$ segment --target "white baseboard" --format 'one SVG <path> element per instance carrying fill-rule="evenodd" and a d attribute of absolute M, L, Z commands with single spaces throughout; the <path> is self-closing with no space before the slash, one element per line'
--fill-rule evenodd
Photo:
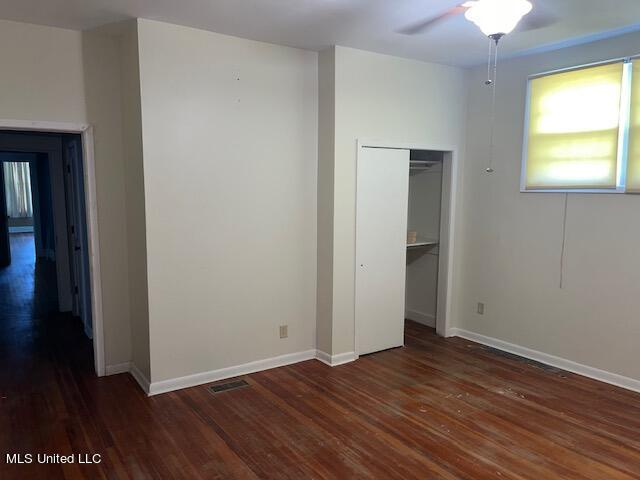
<path fill-rule="evenodd" d="M 8 227 L 10 235 L 12 233 L 33 233 L 34 231 L 33 226 L 11 226 L 9 227 Z"/>
<path fill-rule="evenodd" d="M 316 352 L 316 359 L 330 366 L 332 366 L 331 358 L 332 356 L 324 351 L 318 350 Z"/>
<path fill-rule="evenodd" d="M 151 383 L 147 391 L 151 395 L 155 395 L 225 379 L 257 372 L 269 369 L 288 365 L 316 358 L 316 350 L 309 350 L 251 362 L 244 364 L 176 378 Z"/>
<path fill-rule="evenodd" d="M 143 390 L 147 395 L 151 395 L 150 390 L 150 382 L 148 378 L 143 374 L 135 364 L 131 363 L 130 366 L 130 373 Z"/>
<path fill-rule="evenodd" d="M 453 336 L 456 336 L 488 346 L 523 357 L 564 370 L 633 391 L 640 392 L 640 380 L 635 379 L 606 371 L 585 365 L 566 359 L 490 337 L 479 334 L 462 329 L 456 328 L 452 328 L 447 332 Z"/>
<path fill-rule="evenodd" d="M 434 328 L 436 327 L 436 319 L 434 315 L 424 313 L 412 310 L 405 310 L 405 318 L 416 322 L 429 327 Z"/>
<path fill-rule="evenodd" d="M 145 393 L 149 394 L 149 388 L 150 382 L 142 372 L 131 362 L 124 362 L 119 364 L 107 365 L 105 368 L 105 374 L 106 376 L 124 373 L 130 373 L 143 390 Z"/>
<path fill-rule="evenodd" d="M 130 372 L 131 368 L 131 362 L 125 362 L 120 364 L 108 365 L 105 368 L 105 375 L 112 375 Z"/>
<path fill-rule="evenodd" d="M 107 375 L 126 372 L 130 373 L 145 392 L 150 396 L 204 384 L 248 374 L 309 360 L 316 359 L 328 365 L 333 367 L 354 361 L 358 358 L 354 351 L 335 355 L 330 355 L 319 350 L 308 350 L 239 365 L 166 380 L 151 383 L 133 363 L 125 363 L 107 366 Z"/>
<path fill-rule="evenodd" d="M 359 356 L 354 352 L 348 352 L 340 354 L 335 355 L 331 355 L 321 350 L 317 350 L 315 358 L 321 362 L 333 367 L 347 363 L 355 361 Z"/>

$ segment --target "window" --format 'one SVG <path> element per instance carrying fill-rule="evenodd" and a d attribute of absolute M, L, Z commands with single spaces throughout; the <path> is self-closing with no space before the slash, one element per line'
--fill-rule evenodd
<path fill-rule="evenodd" d="M 631 100 L 631 109 L 629 125 L 629 137 L 628 160 L 626 179 L 627 192 L 640 193 L 640 60 L 633 60 L 632 65 Z"/>
<path fill-rule="evenodd" d="M 528 111 L 521 186 L 521 191 L 533 191 L 640 192 L 640 61 L 626 61 L 622 60 L 531 77 L 528 86 Z"/>
<path fill-rule="evenodd" d="M 29 163 L 25 162 L 2 162 L 4 170 L 5 189 L 7 213 L 9 217 L 16 218 L 33 217 L 31 186 Z"/>

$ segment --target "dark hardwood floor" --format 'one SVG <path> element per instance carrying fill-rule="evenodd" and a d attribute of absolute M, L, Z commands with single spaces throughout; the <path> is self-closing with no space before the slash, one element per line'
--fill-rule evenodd
<path fill-rule="evenodd" d="M 150 478 L 227 479 L 238 478 L 339 479 L 362 478 L 389 479 L 590 479 L 595 480 L 640 478 L 640 395 L 595 381 L 505 355 L 464 340 L 439 338 L 429 329 L 408 321 L 406 329 L 406 347 L 367 356 L 334 369 L 314 360 L 243 377 L 250 386 L 213 395 L 203 386 L 147 398 L 127 373 L 99 379 L 93 373 L 91 342 L 84 337 L 79 322 L 55 312 L 52 291 L 38 282 L 47 278 L 46 267 L 34 274 L 32 262 L 14 262 L 15 278 L 0 270 L 1 325 L 0 338 L 0 479 L 114 478 Z M 101 454 L 101 464 L 7 465 L 6 453 Z"/>

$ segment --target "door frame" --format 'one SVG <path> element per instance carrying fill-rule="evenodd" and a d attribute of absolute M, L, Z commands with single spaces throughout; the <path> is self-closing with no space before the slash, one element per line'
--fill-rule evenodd
<path fill-rule="evenodd" d="M 458 214 L 458 193 L 460 181 L 459 176 L 459 149 L 454 145 L 444 145 L 404 142 L 384 141 L 366 138 L 357 140 L 356 165 L 356 185 L 357 183 L 357 169 L 362 157 L 361 153 L 363 148 L 378 148 L 412 150 L 432 150 L 445 152 L 443 164 L 443 175 L 439 247 L 437 300 L 438 306 L 436 317 L 436 333 L 444 338 L 453 336 L 451 323 L 453 306 L 453 288 L 456 229 L 456 221 Z M 357 271 L 357 267 L 354 253 L 354 353 L 358 351 L 358 322 L 355 314 L 356 290 L 355 276 Z M 356 243 L 354 235 L 354 252 Z M 444 304 L 444 308 L 439 307 Z"/>
<path fill-rule="evenodd" d="M 90 124 L 62 122 L 0 119 L 0 130 L 28 131 L 54 133 L 72 133 L 81 135 L 84 173 L 85 200 L 90 270 L 94 363 L 95 371 L 98 376 L 105 376 L 104 342 L 102 296 L 100 258 L 100 250 L 98 220 L 95 160 L 94 153 L 94 139 L 93 128 Z"/>

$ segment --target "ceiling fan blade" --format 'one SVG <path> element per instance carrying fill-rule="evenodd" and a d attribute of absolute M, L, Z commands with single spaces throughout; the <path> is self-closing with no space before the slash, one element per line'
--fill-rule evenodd
<path fill-rule="evenodd" d="M 436 24 L 448 18 L 464 13 L 469 7 L 460 4 L 447 10 L 443 13 L 401 29 L 397 32 L 406 35 L 413 35 L 423 33 Z"/>
<path fill-rule="evenodd" d="M 522 32 L 527 31 L 536 30 L 547 27 L 556 23 L 559 21 L 559 17 L 551 12 L 549 8 L 540 4 L 543 2 L 537 1 L 534 5 L 534 9 L 527 15 L 523 18 L 518 26 L 518 31 Z"/>
<path fill-rule="evenodd" d="M 558 18 L 553 16 L 544 16 L 540 15 L 538 16 L 534 16 L 530 18 L 524 18 L 520 23 L 518 30 L 522 32 L 536 30 L 550 26 L 558 22 Z"/>

